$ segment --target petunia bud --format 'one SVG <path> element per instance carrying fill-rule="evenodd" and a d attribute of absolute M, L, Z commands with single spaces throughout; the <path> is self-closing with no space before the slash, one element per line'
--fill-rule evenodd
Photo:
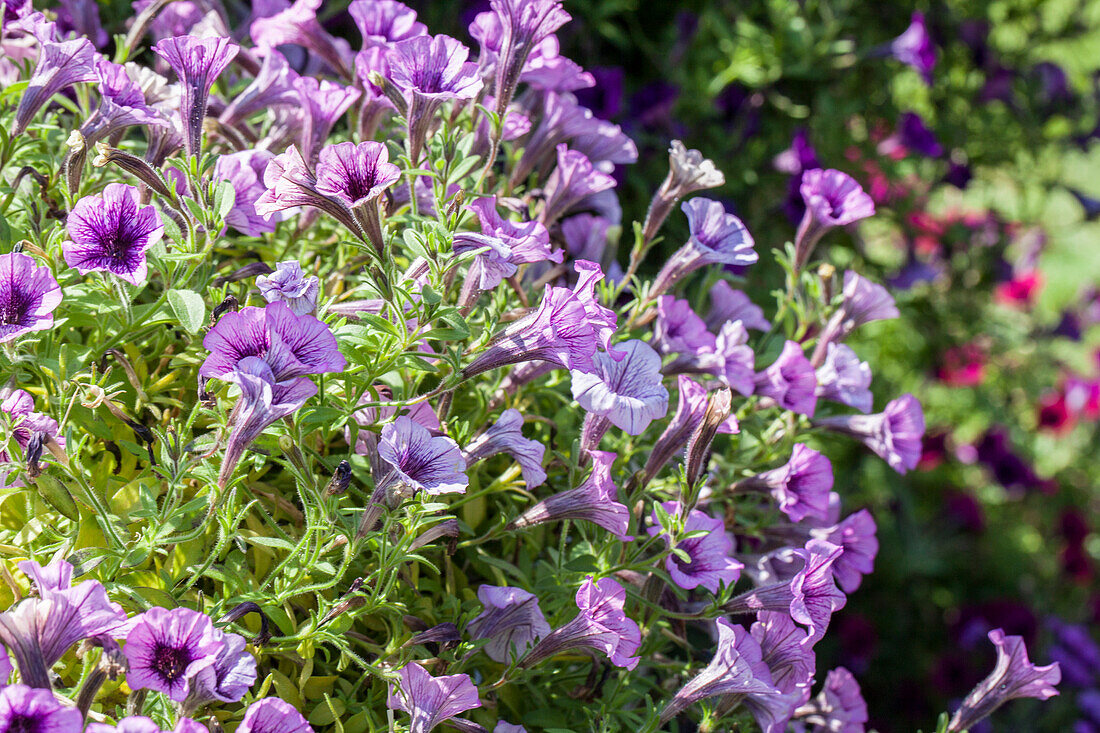
<path fill-rule="evenodd" d="M 719 429 L 730 415 L 732 391 L 728 388 L 724 387 L 712 393 L 702 420 L 691 437 L 687 446 L 686 472 L 688 485 L 692 486 L 697 481 L 707 462 L 713 440 Z"/>
<path fill-rule="evenodd" d="M 137 178 L 159 196 L 163 197 L 169 203 L 175 202 L 177 197 L 161 174 L 154 169 L 150 164 L 141 158 L 110 147 L 107 143 L 101 141 L 96 144 L 96 156 L 93 160 L 93 167 L 103 167 L 109 164 L 114 164 Z"/>
<path fill-rule="evenodd" d="M 87 155 L 87 147 L 85 137 L 77 130 L 73 130 L 65 144 L 69 149 L 62 166 L 63 174 L 69 194 L 75 196 L 79 190 L 83 169 Z"/>

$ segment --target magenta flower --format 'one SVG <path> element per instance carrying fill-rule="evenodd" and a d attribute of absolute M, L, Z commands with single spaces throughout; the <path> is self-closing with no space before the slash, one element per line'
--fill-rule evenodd
<path fill-rule="evenodd" d="M 173 68 L 181 82 L 180 114 L 186 129 L 185 148 L 188 156 L 197 155 L 201 152 L 203 126 L 210 90 L 214 82 L 236 56 L 240 47 L 225 37 L 199 38 L 191 34 L 161 40 L 152 49 Z"/>
<path fill-rule="evenodd" d="M 355 88 L 326 80 L 318 80 L 312 77 L 299 77 L 293 82 L 298 93 L 303 114 L 301 134 L 302 156 L 312 165 L 317 164 L 322 147 L 336 123 L 360 97 L 361 93 Z M 341 175 L 337 174 L 330 184 L 343 188 L 340 184 L 345 183 L 345 187 L 353 184 L 344 181 L 350 174 Z M 348 166 L 352 171 L 363 170 L 358 166 L 369 165 L 363 163 L 353 163 Z M 366 196 L 369 191 L 363 190 L 357 198 Z M 354 148 L 352 142 L 342 144 Z M 356 159 L 363 155 L 357 150 Z"/>
<path fill-rule="evenodd" d="M 62 301 L 62 290 L 48 268 L 36 266 L 34 259 L 26 254 L 13 252 L 0 255 L 0 343 L 5 343 L 31 332 L 44 330 L 52 327 L 54 319 L 52 313 Z"/>
<path fill-rule="evenodd" d="M 267 189 L 263 183 L 264 170 L 275 156 L 267 150 L 253 149 L 219 156 L 213 170 L 213 177 L 217 180 L 230 182 L 236 195 L 233 208 L 225 218 L 226 224 L 249 236 L 256 236 L 275 231 L 277 219 L 275 215 L 261 216 L 256 210 L 256 203 Z"/>
<path fill-rule="evenodd" d="M 868 719 L 868 711 L 858 683 L 850 672 L 843 667 L 838 667 L 827 674 L 823 688 L 815 700 L 797 711 L 798 717 L 808 723 L 826 730 L 842 733 L 863 733 L 865 724 Z"/>
<path fill-rule="evenodd" d="M 95 637 L 113 638 L 122 634 L 127 619 L 122 607 L 109 601 L 104 587 L 97 581 L 91 580 L 72 585 L 72 565 L 62 560 L 55 560 L 44 567 L 33 561 L 23 561 L 18 564 L 19 569 L 34 582 L 38 596 L 25 599 L 0 615 L 0 640 L 14 658 L 23 682 L 31 687 L 50 689 L 49 671 L 74 644 L 82 640 Z"/>
<path fill-rule="evenodd" d="M 14 684 L 0 689 L 0 733 L 23 733 L 28 730 L 37 733 L 79 733 L 83 728 L 83 718 L 81 712 L 75 707 L 62 704 L 48 687 L 44 689 L 37 689 L 21 684 Z"/>
<path fill-rule="evenodd" d="M 602 578 L 596 581 L 589 575 L 578 590 L 575 598 L 579 611 L 574 620 L 543 637 L 520 661 L 520 667 L 528 668 L 560 653 L 580 648 L 589 648 L 604 653 L 614 665 L 632 670 L 637 666 L 639 659 L 636 654 L 641 642 L 640 628 L 624 612 L 626 593 L 622 586 L 611 578 Z"/>
<path fill-rule="evenodd" d="M 199 671 L 192 680 L 190 692 L 183 706 L 185 710 L 194 711 L 209 703 L 218 702 L 236 702 L 242 699 L 257 680 L 257 667 L 255 658 L 246 649 L 246 640 L 241 635 L 215 630 L 215 636 L 221 639 L 224 643 L 216 658 L 214 664 Z"/>
<path fill-rule="evenodd" d="M 247 708 L 240 724 L 236 730 L 240 733 L 314 733 L 313 728 L 297 709 L 292 705 L 278 698 L 268 697 L 254 702 Z"/>
<path fill-rule="evenodd" d="M 387 705 L 390 709 L 403 711 L 410 714 L 409 733 L 427 733 L 441 723 L 461 713 L 481 706 L 477 689 L 468 675 L 460 674 L 434 677 L 419 664 L 409 663 L 400 670 L 400 682 L 396 685 L 391 685 L 387 699 Z"/>
<path fill-rule="evenodd" d="M 713 161 L 705 158 L 700 151 L 687 148 L 680 140 L 673 140 L 669 149 L 670 170 L 660 187 L 649 204 L 643 228 L 643 239 L 648 242 L 653 239 L 678 201 L 687 195 L 696 191 L 719 187 L 725 184 L 724 174 L 716 167 Z"/>
<path fill-rule="evenodd" d="M 380 217 L 379 199 L 400 177 L 400 169 L 388 161 L 388 151 L 384 144 L 372 141 L 357 144 L 345 142 L 327 146 L 321 150 L 316 172 L 317 180 L 316 188 L 323 195 L 335 199 L 353 212 L 377 250 L 382 251 L 384 243 Z"/>
<path fill-rule="evenodd" d="M 541 443 L 524 437 L 521 430 L 524 421 L 521 413 L 513 408 L 504 411 L 496 422 L 483 433 L 472 440 L 462 452 L 467 467 L 500 453 L 508 453 L 519 463 L 523 477 L 528 489 L 532 489 L 544 483 L 547 477 L 542 465 L 546 447 Z"/>
<path fill-rule="evenodd" d="M 97 81 L 95 48 L 87 38 L 59 42 L 42 42 L 36 67 L 20 99 L 11 136 L 20 135 L 40 109 L 56 94 L 77 83 Z"/>
<path fill-rule="evenodd" d="M 674 527 L 662 525 L 655 509 L 651 517 L 656 525 L 647 529 L 650 536 L 661 536 L 669 547 L 676 550 L 665 559 L 665 566 L 675 584 L 687 591 L 702 586 L 717 595 L 721 586 L 731 586 L 738 580 L 743 564 L 732 557 L 733 545 L 732 539 L 726 534 L 723 520 L 712 517 L 700 510 L 694 508 L 683 522 L 682 534 L 706 532 L 702 535 L 673 542 Z M 662 507 L 670 519 L 677 520 L 682 516 L 683 506 L 679 501 L 663 502 Z M 680 553 L 687 556 L 686 561 Z"/>
<path fill-rule="evenodd" d="M 687 243 L 671 256 L 658 274 L 651 291 L 653 295 L 664 294 L 686 275 L 704 266 L 715 264 L 746 266 L 755 263 L 759 257 L 754 250 L 754 241 L 742 222 L 736 216 L 727 213 L 721 202 L 699 197 L 685 202 L 681 207 L 688 218 L 690 237 Z"/>
<path fill-rule="evenodd" d="M 147 275 L 146 250 L 161 240 L 164 228 L 154 206 L 140 206 L 140 193 L 135 187 L 124 184 L 112 183 L 106 186 L 101 196 L 87 196 L 79 200 L 70 213 L 67 226 L 70 239 L 63 242 L 62 249 L 66 263 L 83 274 L 93 271 L 107 271 L 136 286 L 144 285 Z"/>
<path fill-rule="evenodd" d="M 931 38 L 928 33 L 923 12 L 915 11 L 912 15 L 910 24 L 905 31 L 891 42 L 888 47 L 891 55 L 899 61 L 910 66 L 919 72 L 928 85 L 932 85 L 932 72 L 936 63 L 936 52 Z"/>
<path fill-rule="evenodd" d="M 563 10 L 561 2 L 557 0 L 491 0 L 491 6 L 500 26 L 499 57 L 496 62 L 494 90 L 497 100 L 496 113 L 503 114 L 512 100 L 529 56 L 541 42 L 570 20 L 570 15 Z"/>
<path fill-rule="evenodd" d="M 683 353 L 692 354 L 702 350 L 714 350 L 715 339 L 703 321 L 693 310 L 689 302 L 669 295 L 659 297 L 657 316 L 654 327 L 654 343 L 658 351 L 662 354 Z"/>
<path fill-rule="evenodd" d="M 654 419 L 664 417 L 668 408 L 668 392 L 662 383 L 660 356 L 647 343 L 637 340 L 628 340 L 617 345 L 617 349 L 627 355 L 618 362 L 608 353 L 598 353 L 593 357 L 594 372 L 586 372 L 575 370 L 571 371 L 573 396 L 588 413 L 602 417 L 631 435 L 640 435 Z"/>
<path fill-rule="evenodd" d="M 261 294 L 268 303 L 284 302 L 296 316 L 312 315 L 316 310 L 319 287 L 319 280 L 317 276 L 305 277 L 300 264 L 296 259 L 277 263 L 275 272 L 269 275 L 260 275 L 255 280 Z"/>
<path fill-rule="evenodd" d="M 431 495 L 451 493 L 464 493 L 470 481 L 465 472 L 466 462 L 456 442 L 445 436 L 433 437 L 427 429 L 406 416 L 400 416 L 392 423 L 383 428 L 378 448 L 379 455 L 392 469 L 387 481 L 403 484 L 415 492 L 421 490 Z"/>
<path fill-rule="evenodd" d="M 829 343 L 824 363 L 816 371 L 817 386 L 816 394 L 819 398 L 831 400 L 851 406 L 864 413 L 869 412 L 873 405 L 873 396 L 869 388 L 872 377 L 870 367 L 867 362 L 862 362 L 851 348 L 843 344 Z"/>
<path fill-rule="evenodd" d="M 370 241 L 363 225 L 354 214 L 341 200 L 320 192 L 316 175 L 296 147 L 290 146 L 287 150 L 270 161 L 265 169 L 263 179 L 266 189 L 254 203 L 255 212 L 262 217 L 270 217 L 276 213 L 301 206 L 311 206 L 327 213 L 364 241 Z"/>
<path fill-rule="evenodd" d="M 124 651 L 129 663 L 127 682 L 132 689 L 150 689 L 164 693 L 177 702 L 182 702 L 187 698 L 193 678 L 201 671 L 214 665 L 225 644 L 222 634 L 214 629 L 210 618 L 205 614 L 181 607 L 170 610 L 154 607 L 139 616 L 127 636 Z"/>
<path fill-rule="evenodd" d="M 861 584 L 862 577 L 872 572 L 879 545 L 876 535 L 877 526 L 869 510 L 864 509 L 850 515 L 834 526 L 811 530 L 812 535 L 843 548 L 843 553 L 833 565 L 833 573 L 840 588 L 847 594 L 855 592 Z"/>
<path fill-rule="evenodd" d="M 275 48 L 262 48 L 263 58 L 258 71 L 248 86 L 231 100 L 219 116 L 219 121 L 226 126 L 235 127 L 259 112 L 278 107 L 297 106 L 301 101 L 294 83 L 299 76 L 290 66 L 285 56 Z"/>
<path fill-rule="evenodd" d="M 539 220 L 548 227 L 565 215 L 576 205 L 587 197 L 614 187 L 616 182 L 613 177 L 596 169 L 589 158 L 579 151 L 569 150 L 564 143 L 557 146 L 557 166 L 550 175 L 544 188 L 545 202 L 542 210 L 539 215 Z"/>
<path fill-rule="evenodd" d="M 780 407 L 812 417 L 817 403 L 816 391 L 817 384 L 814 368 L 804 354 L 802 348 L 798 343 L 788 340 L 776 361 L 757 375 L 755 381 L 757 394 L 773 399 Z"/>
<path fill-rule="evenodd" d="M 738 489 L 756 489 L 770 492 L 778 503 L 780 509 L 794 522 L 798 522 L 808 516 L 824 520 L 828 515 L 830 494 L 834 480 L 831 462 L 822 454 L 800 443 L 795 445 L 790 460 L 784 466 L 764 472 L 737 484 Z"/>
<path fill-rule="evenodd" d="M 551 632 L 551 628 L 539 607 L 537 596 L 519 588 L 482 585 L 478 589 L 478 597 L 485 610 L 470 622 L 468 629 L 471 639 L 490 639 L 483 649 L 487 656 L 499 663 L 507 663 L 512 659 L 522 656 L 528 647 Z"/>
<path fill-rule="evenodd" d="M 710 288 L 710 309 L 705 320 L 707 328 L 716 331 L 726 323 L 732 321 L 741 321 L 745 329 L 767 331 L 771 330 L 771 324 L 764 316 L 762 309 L 751 301 L 744 292 L 733 289 L 727 281 L 721 279 Z"/>
<path fill-rule="evenodd" d="M 284 45 L 296 45 L 304 47 L 324 61 L 341 78 L 350 79 L 351 48 L 347 41 L 333 36 L 326 31 L 316 17 L 317 11 L 324 0 L 296 0 L 290 5 L 283 4 L 279 11 L 267 17 L 254 19 L 248 31 L 256 46 L 272 48 Z"/>
<path fill-rule="evenodd" d="M 100 95 L 100 103 L 97 109 L 80 127 L 80 133 L 84 136 L 86 145 L 91 149 L 94 143 L 128 127 L 137 125 L 152 126 L 163 126 L 167 123 L 160 114 L 146 103 L 145 96 L 140 87 L 132 81 L 123 66 L 109 62 L 100 56 L 96 61 L 96 71 L 98 78 L 97 90 Z"/>
<path fill-rule="evenodd" d="M 1023 638 L 1019 636 L 1006 636 L 1002 629 L 993 629 L 987 636 L 996 648 L 997 658 L 993 671 L 969 693 L 952 718 L 948 727 L 949 733 L 957 733 L 971 728 L 1006 702 L 1012 699 L 1029 697 L 1045 700 L 1058 694 L 1056 686 L 1061 680 L 1060 666 L 1057 662 L 1044 666 L 1037 666 L 1030 662 Z"/>
<path fill-rule="evenodd" d="M 645 466 L 643 485 L 647 485 L 673 457 L 681 451 L 700 427 L 705 417 L 710 399 L 705 389 L 685 375 L 678 375 L 678 391 L 679 397 L 676 412 L 671 421 L 653 447 Z M 736 418 L 731 416 L 722 422 L 717 433 L 736 434 L 739 428 Z"/>
<path fill-rule="evenodd" d="M 817 423 L 827 428 L 855 437 L 883 459 L 898 473 L 903 474 L 915 468 L 921 457 L 922 438 L 925 431 L 923 411 L 918 400 L 912 394 L 905 394 L 887 404 L 883 412 L 878 414 L 841 416 L 822 419 Z"/>
<path fill-rule="evenodd" d="M 774 686 L 769 669 L 763 662 L 760 644 L 741 626 L 733 624 L 724 618 L 717 618 L 718 641 L 711 661 L 706 668 L 680 689 L 665 707 L 660 716 L 661 723 L 666 724 L 695 703 L 712 697 L 735 695 L 738 702 L 755 697 L 779 697 L 779 692 Z"/>
<path fill-rule="evenodd" d="M 799 191 L 807 208 L 795 237 L 796 258 L 795 265 L 799 270 L 805 265 L 820 238 L 832 228 L 846 226 L 874 215 L 875 209 L 873 200 L 851 176 L 838 170 L 828 169 L 814 169 L 803 172 Z"/>
<path fill-rule="evenodd" d="M 397 42 L 428 34 L 426 26 L 417 21 L 417 12 L 395 0 L 354 0 L 347 8 L 362 36 L 364 48 L 377 45 L 388 47 Z"/>
<path fill-rule="evenodd" d="M 631 541 L 633 537 L 626 535 L 631 512 L 617 500 L 617 488 L 611 478 L 611 468 L 616 458 L 616 453 L 591 450 L 587 453 L 593 464 L 592 471 L 586 480 L 576 488 L 555 494 L 537 503 L 510 523 L 507 529 L 518 530 L 552 521 L 573 520 L 589 521 L 607 530 L 625 542 Z"/>

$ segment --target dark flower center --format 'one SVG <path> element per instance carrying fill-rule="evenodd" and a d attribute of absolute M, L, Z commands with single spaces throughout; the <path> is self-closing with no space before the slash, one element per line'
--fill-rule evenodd
<path fill-rule="evenodd" d="M 25 325 L 25 321 L 33 300 L 29 293 L 13 285 L 7 297 L 0 305 L 0 323 L 7 325 Z"/>
<path fill-rule="evenodd" d="M 42 726 L 43 721 L 39 718 L 20 714 L 16 714 L 8 721 L 7 733 L 38 733 Z"/>
<path fill-rule="evenodd" d="M 151 668 L 167 682 L 172 683 L 181 678 L 192 659 L 190 652 L 185 648 L 158 645 L 154 651 Z"/>

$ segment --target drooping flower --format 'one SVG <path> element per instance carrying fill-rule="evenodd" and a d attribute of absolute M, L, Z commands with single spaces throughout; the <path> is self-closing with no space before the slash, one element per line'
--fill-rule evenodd
<path fill-rule="evenodd" d="M 481 706 L 477 689 L 468 675 L 460 674 L 434 677 L 419 664 L 409 663 L 399 671 L 401 678 L 399 685 L 391 685 L 387 699 L 387 705 L 390 709 L 404 711 L 411 716 L 409 727 L 410 733 L 427 733 L 441 723 L 461 713 Z"/>
<path fill-rule="evenodd" d="M 808 516 L 825 520 L 829 509 L 829 499 L 834 480 L 831 461 L 819 452 L 800 443 L 795 445 L 790 460 L 783 466 L 762 473 L 740 482 L 735 486 L 739 490 L 757 489 L 770 492 L 778 503 L 780 509 L 794 522 L 798 522 Z"/>
<path fill-rule="evenodd" d="M 644 471 L 642 485 L 647 485 L 660 471 L 669 460 L 683 449 L 702 424 L 707 411 L 710 398 L 703 387 L 685 375 L 677 376 L 679 397 L 676 411 L 670 423 L 654 445 L 647 460 Z M 716 432 L 730 434 L 737 433 L 739 428 L 736 418 L 730 416 L 720 426 Z"/>
<path fill-rule="evenodd" d="M 319 280 L 317 276 L 305 277 L 300 264 L 296 259 L 277 263 L 275 272 L 269 275 L 260 275 L 255 280 L 261 294 L 268 303 L 284 302 L 296 316 L 313 314 L 316 309 L 319 287 Z"/>
<path fill-rule="evenodd" d="M 679 140 L 672 140 L 669 150 L 670 170 L 650 203 L 643 227 L 643 237 L 645 241 L 652 241 L 676 203 L 685 196 L 696 191 L 719 187 L 725 184 L 724 175 L 710 159 L 705 159 L 700 151 L 688 148 Z"/>
<path fill-rule="evenodd" d="M 870 512 L 864 509 L 850 515 L 834 526 L 811 530 L 811 535 L 842 547 L 844 551 L 833 564 L 833 572 L 839 586 L 847 595 L 855 592 L 861 584 L 862 577 L 872 572 L 879 545 L 876 535 L 877 526 Z"/>
<path fill-rule="evenodd" d="M 278 216 L 272 215 L 262 216 L 256 210 L 256 203 L 267 189 L 263 183 L 264 170 L 274 157 L 271 152 L 260 149 L 253 149 L 219 156 L 213 171 L 213 177 L 217 180 L 230 182 L 235 194 L 234 206 L 225 217 L 226 224 L 249 236 L 256 236 L 275 231 Z"/>
<path fill-rule="evenodd" d="M 689 302 L 670 295 L 663 295 L 658 300 L 657 316 L 654 327 L 654 345 L 661 354 L 683 353 L 694 354 L 701 350 L 714 348 L 715 342 L 714 336 L 708 331 L 705 323 L 693 310 Z"/>
<path fill-rule="evenodd" d="M 363 38 L 364 48 L 378 45 L 388 47 L 397 42 L 413 37 L 427 34 L 427 29 L 424 24 L 417 21 L 417 12 L 396 0 L 354 0 L 347 8 Z"/>
<path fill-rule="evenodd" d="M 15 389 L 0 404 L 0 411 L 7 414 L 11 427 L 8 439 L 14 439 L 19 446 L 28 465 L 28 470 L 33 476 L 38 469 L 37 462 L 38 458 L 33 454 L 35 450 L 49 449 L 54 454 L 64 450 L 65 438 L 60 435 L 58 423 L 48 415 L 34 411 L 34 398 L 23 390 Z M 9 462 L 11 457 L 6 447 L 0 450 L 0 462 Z M 8 475 L 6 471 L 0 480 L 8 486 Z M 22 485 L 17 479 L 13 479 L 10 485 L 15 486 Z M 0 671 L 0 680 L 4 676 Z"/>
<path fill-rule="evenodd" d="M 219 121 L 226 126 L 235 127 L 249 119 L 252 115 L 276 107 L 294 106 L 300 104 L 300 97 L 293 83 L 299 76 L 291 67 L 285 56 L 275 48 L 264 48 L 260 68 L 248 86 L 233 98 L 219 116 Z"/>
<path fill-rule="evenodd" d="M 414 491 L 422 490 L 431 495 L 451 493 L 464 493 L 469 483 L 465 470 L 466 462 L 456 442 L 445 436 L 432 436 L 428 430 L 407 416 L 400 416 L 392 423 L 383 428 L 378 450 L 380 457 L 391 466 L 392 472 L 389 480 L 403 484 Z"/>
<path fill-rule="evenodd" d="M 923 12 L 915 11 L 912 15 L 910 24 L 905 31 L 889 44 L 889 53 L 899 61 L 917 70 L 928 85 L 932 84 L 932 74 L 936 61 L 935 49 L 931 38 L 928 33 Z"/>
<path fill-rule="evenodd" d="M 798 343 L 788 340 L 776 361 L 756 376 L 755 382 L 757 394 L 774 399 L 782 408 L 810 416 L 815 412 L 817 398 L 816 393 L 817 384 L 814 368 L 803 352 L 802 348 Z"/>
<path fill-rule="evenodd" d="M 545 39 L 570 20 L 570 15 L 563 9 L 560 0 L 491 0 L 491 7 L 500 25 L 499 56 L 496 62 L 494 92 L 497 102 L 496 112 L 502 116 L 514 97 L 521 75 L 531 53 Z"/>
<path fill-rule="evenodd" d="M 899 313 L 893 298 L 884 287 L 865 278 L 853 271 L 845 271 L 842 303 L 826 325 L 818 339 L 812 360 L 815 365 L 821 364 L 826 354 L 828 344 L 842 340 L 854 330 L 860 326 L 873 321 L 897 318 Z"/>
<path fill-rule="evenodd" d="M 256 46 L 273 48 L 284 45 L 299 45 L 317 55 L 343 79 L 351 79 L 351 49 L 346 40 L 335 37 L 326 31 L 317 18 L 317 12 L 324 0 L 296 0 L 291 4 L 283 4 L 278 12 L 253 20 L 249 29 L 249 34 Z"/>
<path fill-rule="evenodd" d="M 510 659 L 521 657 L 528 647 L 551 632 L 551 628 L 539 607 L 537 596 L 520 588 L 483 585 L 478 588 L 478 597 L 485 609 L 470 622 L 468 629 L 471 639 L 490 639 L 483 649 L 487 656 L 499 663 L 507 663 Z"/>
<path fill-rule="evenodd" d="M 278 698 L 268 697 L 252 703 L 247 709 L 237 730 L 241 733 L 313 733 L 313 728 L 297 709 L 292 705 Z"/>
<path fill-rule="evenodd" d="M 154 607 L 139 616 L 127 636 L 124 651 L 129 663 L 127 682 L 132 689 L 150 689 L 163 693 L 176 702 L 183 702 L 189 694 L 192 681 L 199 672 L 215 664 L 225 645 L 223 635 L 215 630 L 208 615 L 183 607 L 170 610 Z"/>
<path fill-rule="evenodd" d="M 671 256 L 658 274 L 651 291 L 653 295 L 664 294 L 686 275 L 702 267 L 713 264 L 745 266 L 755 263 L 759 257 L 754 250 L 754 241 L 742 222 L 736 216 L 727 213 L 724 206 L 718 201 L 699 197 L 685 202 L 681 207 L 688 218 L 690 237 L 687 243 Z"/>
<path fill-rule="evenodd" d="M 846 226 L 875 214 L 874 202 L 857 181 L 847 174 L 833 169 L 814 169 L 803 172 L 800 190 L 806 209 L 795 237 L 796 258 L 795 263 L 797 269 L 801 269 L 808 261 L 818 241 L 830 229 Z"/>
<path fill-rule="evenodd" d="M 716 595 L 721 585 L 732 586 L 739 577 L 743 564 L 732 557 L 733 543 L 725 531 L 723 520 L 714 518 L 699 509 L 692 509 L 683 522 L 683 534 L 702 532 L 706 534 L 673 542 L 672 527 L 661 524 L 658 513 L 654 509 L 653 520 L 656 525 L 647 529 L 650 535 L 663 537 L 669 547 L 676 550 L 665 559 L 665 567 L 676 585 L 686 590 L 702 586 Z M 661 503 L 665 513 L 672 520 L 682 517 L 683 507 L 680 502 L 672 501 Z M 684 559 L 680 553 L 685 554 L 688 559 Z"/>
<path fill-rule="evenodd" d="M 1023 638 L 1019 636 L 1007 636 L 1002 629 L 993 629 L 987 636 L 996 648 L 997 658 L 993 671 L 969 693 L 953 716 L 947 729 L 951 733 L 957 733 L 971 728 L 1006 702 L 1012 699 L 1029 697 L 1045 700 L 1059 694 L 1055 686 L 1062 680 L 1058 662 L 1045 666 L 1038 666 L 1030 662 Z"/>
<path fill-rule="evenodd" d="M 665 416 L 668 408 L 668 390 L 662 385 L 661 358 L 647 343 L 637 340 L 630 340 L 617 344 L 616 349 L 627 355 L 618 362 L 608 353 L 598 353 L 593 357 L 594 372 L 584 372 L 576 370 L 571 372 L 573 396 L 590 415 L 603 418 L 631 435 L 640 435 L 653 420 Z M 601 436 L 607 426 L 596 430 Z M 598 443 L 598 437 L 591 445 Z"/>
<path fill-rule="evenodd" d="M 21 253 L 12 252 L 0 255 L 0 343 L 8 342 L 28 333 L 51 328 L 54 320 L 53 313 L 62 300 L 62 290 L 47 266 L 38 267 L 31 256 Z"/>
<path fill-rule="evenodd" d="M 556 147 L 557 165 L 548 177 L 544 190 L 545 200 L 543 208 L 539 215 L 539 221 L 548 227 L 567 214 L 576 205 L 587 197 L 615 187 L 615 181 L 613 177 L 596 169 L 589 158 L 581 152 L 570 149 L 563 143 Z"/>
<path fill-rule="evenodd" d="M 483 433 L 472 440 L 463 451 L 466 467 L 500 453 L 508 453 L 519 463 L 526 485 L 529 490 L 541 485 L 546 479 L 546 473 L 542 466 L 545 448 L 542 443 L 524 437 L 521 430 L 524 421 L 522 413 L 515 409 L 508 409 L 503 412 L 496 422 Z"/>
<path fill-rule="evenodd" d="M 906 394 L 888 403 L 882 414 L 839 416 L 820 420 L 819 424 L 830 429 L 855 437 L 883 459 L 898 473 L 903 474 L 917 466 L 921 456 L 921 441 L 925 431 L 923 411 L 918 400 L 912 394 Z"/>
<path fill-rule="evenodd" d="M 20 99 L 11 133 L 13 137 L 21 134 L 40 109 L 56 94 L 77 83 L 97 81 L 95 48 L 86 37 L 67 41 L 41 43 L 36 67 Z"/>
<path fill-rule="evenodd" d="M 726 322 L 740 321 L 745 328 L 768 332 L 771 328 L 771 323 L 764 317 L 763 310 L 751 301 L 743 291 L 735 290 L 726 280 L 719 280 L 709 290 L 710 308 L 705 320 L 707 327 L 713 331 L 720 329 Z"/>
<path fill-rule="evenodd" d="M 583 483 L 576 488 L 555 494 L 539 502 L 527 510 L 508 525 L 510 530 L 521 529 L 552 521 L 573 520 L 584 520 L 589 521 L 607 530 L 626 543 L 634 538 L 625 534 L 629 525 L 630 513 L 626 506 L 617 500 L 617 488 L 611 478 L 611 468 L 616 458 L 616 453 L 591 450 L 587 452 L 593 466 L 591 473 Z"/>
<path fill-rule="evenodd" d="M 863 733 L 868 717 L 867 705 L 863 699 L 859 685 L 852 674 L 843 667 L 837 667 L 827 674 L 823 688 L 815 700 L 799 709 L 796 714 L 799 718 L 819 729 L 844 733 Z"/>
<path fill-rule="evenodd" d="M 372 140 L 358 144 L 345 142 L 327 146 L 322 149 L 316 171 L 317 181 L 316 188 L 321 194 L 334 198 L 353 212 L 377 250 L 382 253 L 384 243 L 381 225 L 379 201 L 384 192 L 400 179 L 400 169 L 388 161 L 388 151 L 384 144 Z"/>
<path fill-rule="evenodd" d="M 256 659 L 246 649 L 246 640 L 240 635 L 233 633 L 224 633 L 215 629 L 215 636 L 221 638 L 224 644 L 218 653 L 214 664 L 199 671 L 193 679 L 190 692 L 184 704 L 184 709 L 194 711 L 211 702 L 236 702 L 242 699 L 255 682 L 257 677 Z"/>
<path fill-rule="evenodd" d="M 161 40 L 152 49 L 173 68 L 181 81 L 180 115 L 185 127 L 185 149 L 189 156 L 198 155 L 201 150 L 203 126 L 210 90 L 214 82 L 236 56 L 240 47 L 227 38 L 218 37 L 200 38 L 189 34 Z"/>
<path fill-rule="evenodd" d="M 104 188 L 102 196 L 86 196 L 78 201 L 69 215 L 67 226 L 70 239 L 63 242 L 62 249 L 66 263 L 83 274 L 93 271 L 107 271 L 136 286 L 144 284 L 147 274 L 146 250 L 160 241 L 164 227 L 154 206 L 140 206 L 140 192 L 135 187 L 112 182 Z"/>
<path fill-rule="evenodd" d="M 864 413 L 869 412 L 873 405 L 873 397 L 869 388 L 872 377 L 869 363 L 861 361 L 851 348 L 844 344 L 828 343 L 825 361 L 816 371 L 817 386 L 816 395 L 820 398 L 834 401 L 851 406 Z"/>
<path fill-rule="evenodd" d="M 575 598 L 579 611 L 574 620 L 544 636 L 520 661 L 520 667 L 528 668 L 559 653 L 580 648 L 590 648 L 604 653 L 613 665 L 633 670 L 637 665 L 639 660 L 636 654 L 641 642 L 640 628 L 624 612 L 626 593 L 624 588 L 612 578 L 602 578 L 596 581 L 589 575 L 578 590 Z"/>
<path fill-rule="evenodd" d="M 83 718 L 80 711 L 75 707 L 62 704 L 48 687 L 44 689 L 37 689 L 21 684 L 14 684 L 0 689 L 0 733 L 80 733 L 83 727 Z"/>

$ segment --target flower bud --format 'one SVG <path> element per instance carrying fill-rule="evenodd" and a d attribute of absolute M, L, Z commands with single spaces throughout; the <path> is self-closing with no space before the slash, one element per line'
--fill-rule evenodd
<path fill-rule="evenodd" d="M 686 470 L 688 486 L 694 485 L 705 467 L 708 459 L 712 442 L 720 426 L 730 416 L 732 391 L 724 386 L 711 395 L 703 418 L 688 442 L 686 457 Z"/>

